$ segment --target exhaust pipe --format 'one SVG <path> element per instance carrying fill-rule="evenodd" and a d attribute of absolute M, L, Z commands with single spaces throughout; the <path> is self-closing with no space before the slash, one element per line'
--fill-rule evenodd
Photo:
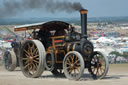
<path fill-rule="evenodd" d="M 87 39 L 87 16 L 88 10 L 84 9 L 82 9 L 81 11 L 80 9 L 81 19 L 81 29 L 82 39 L 85 38 L 83 39 Z"/>

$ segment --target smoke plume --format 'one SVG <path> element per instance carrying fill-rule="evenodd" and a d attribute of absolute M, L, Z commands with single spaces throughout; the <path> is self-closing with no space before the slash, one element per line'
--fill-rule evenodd
<path fill-rule="evenodd" d="M 13 16 L 14 16 L 18 13 L 23 13 L 25 11 L 32 10 L 37 9 L 35 10 L 45 11 L 49 12 L 54 13 L 58 11 L 61 12 L 59 11 L 64 11 L 68 13 L 70 13 L 81 10 L 82 9 L 83 9 L 82 5 L 78 2 L 74 2 L 74 3 L 66 1 L 56 0 L 3 0 L 1 4 L 0 11 L 0 18 L 4 17 Z"/>

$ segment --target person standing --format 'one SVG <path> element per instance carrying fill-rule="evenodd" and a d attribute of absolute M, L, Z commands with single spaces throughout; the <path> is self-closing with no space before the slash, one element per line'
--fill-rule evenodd
<path fill-rule="evenodd" d="M 17 41 L 16 43 L 16 38 L 14 38 L 12 43 L 11 44 L 12 47 L 16 55 L 18 53 L 19 45 Z"/>

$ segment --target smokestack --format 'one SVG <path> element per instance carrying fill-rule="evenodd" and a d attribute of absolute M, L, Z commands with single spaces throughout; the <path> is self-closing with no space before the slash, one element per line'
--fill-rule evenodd
<path fill-rule="evenodd" d="M 81 11 L 80 9 L 81 19 L 81 28 L 82 38 L 87 39 L 87 16 L 88 10 L 84 9 L 82 9 Z"/>

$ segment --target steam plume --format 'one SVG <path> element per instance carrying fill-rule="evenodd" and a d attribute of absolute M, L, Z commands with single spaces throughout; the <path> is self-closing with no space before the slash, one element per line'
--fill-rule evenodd
<path fill-rule="evenodd" d="M 82 6 L 79 2 L 74 2 L 74 3 L 66 1 L 54 0 L 3 0 L 2 5 L 0 8 L 0 18 L 3 17 L 14 16 L 18 13 L 23 13 L 24 11 L 33 10 L 33 9 L 40 10 L 41 8 L 41 11 L 45 11 L 53 13 L 57 11 L 64 11 L 68 13 L 71 13 L 75 11 L 78 11 L 84 8 Z"/>

